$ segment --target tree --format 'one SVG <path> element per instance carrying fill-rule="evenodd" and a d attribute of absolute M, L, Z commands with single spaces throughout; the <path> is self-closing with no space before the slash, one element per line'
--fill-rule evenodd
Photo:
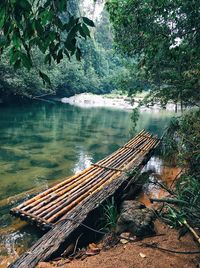
<path fill-rule="evenodd" d="M 19 69 L 22 66 L 29 70 L 34 66 L 34 49 L 37 48 L 44 54 L 44 62 L 51 64 L 52 60 L 58 63 L 64 58 L 64 53 L 69 59 L 74 53 L 78 61 L 81 56 L 80 43 L 80 39 L 85 39 L 90 36 L 90 31 L 88 27 L 94 27 L 94 23 L 86 17 L 75 16 L 70 11 L 70 0 L 44 0 L 40 1 L 36 0 L 1 0 L 0 5 L 0 54 L 9 53 L 10 64 L 14 66 L 15 69 Z M 40 70 L 38 70 L 41 77 L 45 83 L 50 83 L 50 80 L 47 75 Z"/>
<path fill-rule="evenodd" d="M 116 46 L 119 51 L 127 55 L 137 57 L 137 66 L 140 71 L 136 78 L 151 85 L 151 98 L 160 100 L 164 103 L 171 100 L 176 103 L 180 101 L 183 104 L 197 104 L 200 100 L 199 88 L 200 82 L 200 2 L 193 0 L 173 0 L 116 0 L 110 0 L 107 4 L 107 8 L 110 14 L 110 18 L 113 24 L 114 29 Z"/>

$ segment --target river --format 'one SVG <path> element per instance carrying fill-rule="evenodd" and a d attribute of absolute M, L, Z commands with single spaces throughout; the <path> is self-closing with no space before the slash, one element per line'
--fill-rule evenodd
<path fill-rule="evenodd" d="M 104 108 L 89 108 L 85 109 L 60 103 L 52 103 L 36 102 L 31 104 L 25 105 L 0 108 L 0 199 L 1 204 L 9 197 L 34 188 L 44 189 L 58 180 L 81 170 L 111 153 L 125 143 L 132 135 L 132 128 L 133 124 L 130 112 L 121 110 Z M 42 234 L 38 229 L 10 216 L 8 211 L 13 204 L 3 205 L 0 209 L 0 267 L 5 267 L 5 257 L 9 256 L 6 261 L 14 259 L 32 244 Z M 136 132 L 144 129 L 160 136 L 163 132 L 174 112 L 163 111 L 157 112 L 151 112 L 142 112 L 138 122 Z"/>

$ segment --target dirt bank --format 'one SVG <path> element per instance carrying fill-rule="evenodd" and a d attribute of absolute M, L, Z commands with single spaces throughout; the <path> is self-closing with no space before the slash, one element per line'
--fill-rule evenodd
<path fill-rule="evenodd" d="M 94 256 L 88 257 L 82 260 L 81 259 L 77 260 L 70 261 L 69 264 L 67 259 L 60 260 L 56 262 L 46 263 L 40 263 L 37 267 L 44 268 L 58 267 L 69 268 L 92 268 L 96 267 L 107 268 L 119 267 L 124 268 L 135 268 L 133 267 L 142 268 L 166 268 L 173 267 L 188 268 L 197 267 L 195 263 L 197 258 L 200 254 L 190 254 L 188 255 L 171 253 L 162 251 L 158 249 L 146 247 L 144 243 L 150 244 L 154 244 L 160 247 L 168 249 L 186 252 L 187 251 L 200 251 L 200 247 L 197 246 L 196 242 L 194 242 L 192 237 L 188 234 L 183 237 L 179 240 L 177 231 L 162 223 L 157 220 L 156 225 L 157 233 L 163 235 L 144 239 L 140 241 L 134 242 L 130 242 L 126 244 L 119 244 L 115 246 L 115 247 L 105 251 L 102 250 L 99 254 Z"/>

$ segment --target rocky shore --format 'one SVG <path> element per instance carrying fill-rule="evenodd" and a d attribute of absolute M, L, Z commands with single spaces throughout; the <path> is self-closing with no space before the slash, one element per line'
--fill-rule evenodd
<path fill-rule="evenodd" d="M 129 97 L 122 95 L 114 96 L 110 95 L 97 95 L 89 93 L 81 93 L 83 94 L 79 94 L 69 97 L 70 98 L 65 97 L 61 99 L 61 103 L 66 103 L 80 107 L 85 108 L 100 107 L 104 107 L 116 109 L 121 109 L 125 110 L 130 111 L 134 108 L 138 108 L 139 102 L 144 98 L 140 97 L 134 97 L 136 98 L 132 99 Z M 158 111 L 158 112 L 163 109 L 160 104 L 155 104 L 152 106 L 147 107 L 145 106 L 141 106 L 140 109 L 142 111 Z M 175 105 L 176 104 L 170 103 L 166 105 L 165 109 L 169 111 L 175 111 Z"/>

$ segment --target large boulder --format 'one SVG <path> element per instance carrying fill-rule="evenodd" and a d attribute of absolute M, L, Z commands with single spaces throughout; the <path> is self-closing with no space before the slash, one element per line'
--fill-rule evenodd
<path fill-rule="evenodd" d="M 140 202 L 132 200 L 127 200 L 122 203 L 121 210 L 117 223 L 116 230 L 116 234 L 120 234 L 124 232 L 129 232 L 136 236 L 140 237 L 150 235 L 155 233 L 154 228 L 154 224 L 153 219 L 154 221 L 155 217 L 153 210 L 150 209 L 145 207 L 145 205 Z"/>

